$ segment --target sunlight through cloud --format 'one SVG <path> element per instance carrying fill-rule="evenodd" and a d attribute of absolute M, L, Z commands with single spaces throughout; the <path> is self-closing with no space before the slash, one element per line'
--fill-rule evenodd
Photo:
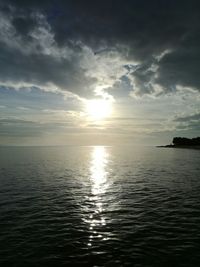
<path fill-rule="evenodd" d="M 86 112 L 91 119 L 96 120 L 101 120 L 106 118 L 110 116 L 112 111 L 112 105 L 111 101 L 103 99 L 94 99 L 92 100 L 88 100 L 86 104 Z"/>

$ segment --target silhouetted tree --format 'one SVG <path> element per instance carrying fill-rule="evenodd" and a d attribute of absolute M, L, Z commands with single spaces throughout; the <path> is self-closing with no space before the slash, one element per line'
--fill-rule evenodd
<path fill-rule="evenodd" d="M 200 137 L 193 138 L 191 139 L 183 137 L 174 137 L 173 140 L 173 144 L 176 146 L 200 146 Z"/>

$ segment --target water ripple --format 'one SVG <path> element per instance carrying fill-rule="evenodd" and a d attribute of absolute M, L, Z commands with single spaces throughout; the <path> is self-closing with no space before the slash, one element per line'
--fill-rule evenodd
<path fill-rule="evenodd" d="M 146 266 L 150 267 L 171 266 L 200 266 L 199 248 L 200 238 L 200 208 L 199 151 L 188 151 L 184 155 L 183 151 L 160 149 L 133 150 L 133 148 L 120 149 L 108 147 L 69 147 L 64 149 L 52 148 L 3 148 L 0 154 L 0 256 L 0 265 L 5 266 L 126 266 Z"/>

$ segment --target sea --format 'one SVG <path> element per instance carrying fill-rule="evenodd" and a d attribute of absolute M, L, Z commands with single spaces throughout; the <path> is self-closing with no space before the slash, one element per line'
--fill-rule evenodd
<path fill-rule="evenodd" d="M 95 266 L 171 267 L 188 266 L 200 267 L 200 150 L 191 149 L 126 146 L 71 146 L 55 147 L 0 147 L 0 266 L 5 267 L 42 266 Z"/>

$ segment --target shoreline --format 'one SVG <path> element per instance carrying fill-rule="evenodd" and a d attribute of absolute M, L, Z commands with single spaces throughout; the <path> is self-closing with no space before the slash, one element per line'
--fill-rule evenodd
<path fill-rule="evenodd" d="M 186 146 L 182 145 L 184 146 L 170 145 L 160 145 L 155 147 L 162 148 L 175 148 L 190 149 L 195 149 L 200 150 L 200 146 L 190 146 L 184 145 Z"/>

